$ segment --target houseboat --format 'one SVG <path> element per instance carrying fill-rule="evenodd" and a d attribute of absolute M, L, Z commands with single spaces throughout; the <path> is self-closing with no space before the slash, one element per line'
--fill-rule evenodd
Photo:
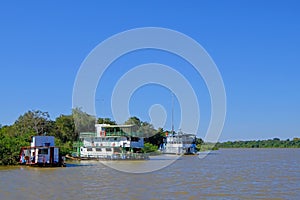
<path fill-rule="evenodd" d="M 62 158 L 59 154 L 59 147 L 55 147 L 55 138 L 52 136 L 33 136 L 31 140 L 31 145 L 27 147 L 22 147 L 20 151 L 20 164 L 25 165 L 31 166 L 48 167 L 62 167 L 66 166 Z"/>
<path fill-rule="evenodd" d="M 178 133 L 174 133 L 166 134 L 166 136 L 163 140 L 162 144 L 161 144 L 159 149 L 162 153 L 167 154 L 175 154 L 180 155 L 182 154 L 187 155 L 191 154 L 192 155 L 197 153 L 196 146 L 196 135 L 192 134 L 188 134 L 182 133 L 181 131 Z"/>
<path fill-rule="evenodd" d="M 132 125 L 121 125 L 99 124 L 95 124 L 96 132 L 84 132 L 80 133 L 79 140 L 78 142 L 74 144 L 74 153 L 72 154 L 72 158 L 76 158 L 82 160 L 92 159 L 117 160 L 139 160 L 150 159 L 147 153 L 143 153 L 144 143 L 144 138 L 142 133 L 138 133 L 136 126 Z"/>

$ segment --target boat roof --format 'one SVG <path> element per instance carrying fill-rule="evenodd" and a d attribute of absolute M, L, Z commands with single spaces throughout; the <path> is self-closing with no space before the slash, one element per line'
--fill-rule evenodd
<path fill-rule="evenodd" d="M 179 133 L 175 134 L 169 134 L 168 137 L 177 137 L 190 136 L 196 137 L 196 135 L 194 134 L 181 133 L 177 134 Z"/>
<path fill-rule="evenodd" d="M 56 148 L 60 148 L 56 146 L 23 146 L 25 147 L 21 147 L 21 149 L 32 149 L 45 148 L 49 148 L 53 147 Z"/>
<path fill-rule="evenodd" d="M 114 128 L 128 128 L 136 126 L 131 124 L 129 125 L 125 125 L 127 124 L 121 125 L 117 125 L 103 124 L 96 124 L 95 126 L 107 127 Z"/>

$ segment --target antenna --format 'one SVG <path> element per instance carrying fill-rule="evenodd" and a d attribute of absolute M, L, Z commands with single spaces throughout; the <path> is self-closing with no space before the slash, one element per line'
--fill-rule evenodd
<path fill-rule="evenodd" d="M 174 94 L 172 91 L 172 134 L 174 134 Z"/>

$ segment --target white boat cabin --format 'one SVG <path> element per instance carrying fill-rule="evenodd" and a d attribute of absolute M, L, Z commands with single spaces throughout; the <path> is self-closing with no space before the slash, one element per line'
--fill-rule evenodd
<path fill-rule="evenodd" d="M 20 157 L 20 163 L 23 164 L 53 164 L 60 163 L 59 150 L 59 148 L 55 146 L 54 136 L 33 136 L 32 139 L 30 147 L 23 147 L 21 148 Z"/>
<path fill-rule="evenodd" d="M 186 134 L 179 132 L 181 133 L 175 134 L 169 134 L 164 140 L 160 148 L 160 149 L 163 153 L 170 154 L 195 154 L 196 152 L 196 143 L 195 145 L 196 140 L 196 136 L 193 134 Z"/>

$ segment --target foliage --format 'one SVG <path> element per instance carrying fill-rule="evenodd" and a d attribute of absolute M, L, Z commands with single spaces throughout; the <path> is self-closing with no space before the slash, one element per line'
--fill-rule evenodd
<path fill-rule="evenodd" d="M 64 143 L 59 139 L 55 138 L 55 142 L 56 146 L 60 147 L 60 154 L 63 155 L 71 154 L 72 153 L 72 149 L 73 143 L 72 141 L 68 141 Z"/>
<path fill-rule="evenodd" d="M 149 122 L 142 122 L 140 128 L 139 127 L 138 132 L 143 133 L 143 136 L 147 138 L 154 136 L 157 132 L 158 131 L 154 129 L 153 125 L 148 123 Z"/>
<path fill-rule="evenodd" d="M 75 131 L 75 126 L 74 119 L 72 115 L 61 115 L 57 118 L 56 119 L 55 124 L 56 128 L 56 132 L 54 134 L 55 137 L 60 139 L 63 143 L 66 143 L 68 141 L 76 141 L 78 138 L 78 132 Z"/>
<path fill-rule="evenodd" d="M 30 135 L 28 134 L 23 134 L 22 136 L 16 137 L 12 137 L 12 136 L 15 131 L 13 126 L 5 126 L 0 129 L 0 165 L 10 165 L 17 164 L 19 157 L 20 147 L 28 145 L 27 141 L 30 141 Z"/>
<path fill-rule="evenodd" d="M 75 126 L 75 130 L 77 133 L 82 132 L 91 132 L 95 131 L 95 124 L 96 118 L 93 116 L 86 113 L 79 108 L 76 108 L 72 110 L 72 115 L 74 119 Z"/>
<path fill-rule="evenodd" d="M 116 122 L 111 120 L 110 118 L 98 118 L 97 121 L 98 124 L 105 124 L 116 125 Z"/>
<path fill-rule="evenodd" d="M 141 127 L 141 123 L 142 123 L 139 118 L 138 118 L 134 116 L 135 117 L 131 117 L 124 123 L 127 125 L 134 125 L 138 127 L 139 129 Z"/>
<path fill-rule="evenodd" d="M 156 148 L 158 147 L 150 143 L 145 142 L 147 143 L 144 144 L 143 152 L 146 153 L 156 152 L 158 148 Z"/>
<path fill-rule="evenodd" d="M 201 145 L 199 144 L 198 143 L 196 147 L 197 151 L 203 151 L 214 150 L 218 150 L 218 147 L 213 143 L 206 143 L 202 142 Z"/>
<path fill-rule="evenodd" d="M 201 145 L 205 142 L 200 138 L 196 138 L 196 145 L 202 146 Z"/>
<path fill-rule="evenodd" d="M 35 131 L 36 135 L 41 135 L 48 132 L 50 128 L 50 123 L 49 125 L 50 120 L 50 116 L 49 116 L 48 112 L 43 112 L 39 110 L 34 110 L 26 112 L 23 116 L 22 114 L 14 124 L 18 132 L 22 133 L 26 133 Z"/>
<path fill-rule="evenodd" d="M 161 144 L 162 143 L 165 136 L 166 136 L 165 131 L 161 128 L 159 128 L 154 135 L 148 138 L 145 138 L 145 142 L 147 142 L 151 143 L 151 144 L 156 146 L 158 148 Z"/>
<path fill-rule="evenodd" d="M 281 140 L 278 138 L 273 138 L 275 139 L 264 140 L 260 140 L 254 141 L 256 140 L 248 141 L 230 141 L 216 144 L 216 147 L 223 148 L 300 148 L 300 141 L 298 138 L 294 138 L 293 140 L 286 139 L 288 140 Z"/>
<path fill-rule="evenodd" d="M 144 122 L 139 119 L 140 118 L 133 116 L 135 117 L 130 117 L 125 123 L 125 124 L 130 125 L 135 125 L 135 132 L 143 133 L 143 136 L 147 138 L 154 136 L 156 133 L 157 135 L 157 130 L 154 129 L 153 125 L 147 122 Z"/>

